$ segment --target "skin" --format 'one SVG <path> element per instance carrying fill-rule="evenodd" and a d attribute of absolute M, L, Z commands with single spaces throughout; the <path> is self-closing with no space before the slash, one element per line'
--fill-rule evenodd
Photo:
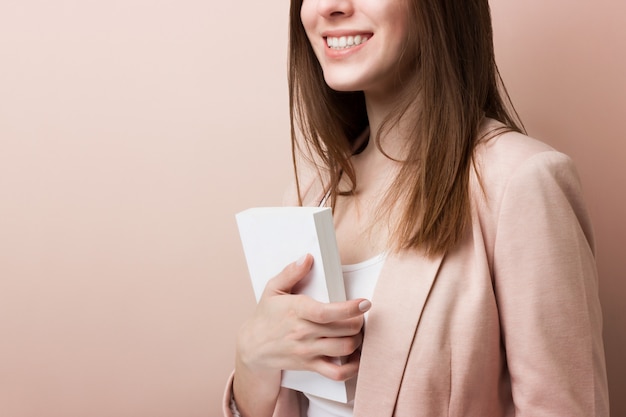
<path fill-rule="evenodd" d="M 357 375 L 359 363 L 359 348 L 362 342 L 363 314 L 372 306 L 368 300 L 359 299 L 336 303 L 319 303 L 305 296 L 290 294 L 291 289 L 305 276 L 312 266 L 312 257 L 307 255 L 288 266 L 268 283 L 252 317 L 243 325 L 238 334 L 234 383 L 233 387 L 235 400 L 243 417 L 271 417 L 280 391 L 281 370 L 311 370 L 335 380 L 347 380 Z M 388 113 L 399 89 L 397 68 L 406 36 L 407 20 L 403 5 L 405 0 L 304 0 L 301 12 L 301 18 L 310 41 L 323 69 L 326 81 L 332 89 L 350 91 L 364 91 L 371 131 L 375 134 L 381 121 Z M 380 253 L 387 238 L 384 228 L 371 229 L 376 203 L 396 172 L 397 164 L 385 156 L 374 146 L 367 146 L 364 152 L 352 159 L 359 186 L 357 195 L 339 199 L 336 204 L 334 218 L 341 259 L 344 264 L 359 262 Z M 368 34 L 372 38 L 354 51 L 328 52 L 325 36 L 338 36 L 355 33 Z M 402 131 L 395 127 L 382 140 L 386 151 L 394 155 L 400 155 Z M 348 356 L 349 360 L 343 365 L 336 364 L 328 357 Z"/>

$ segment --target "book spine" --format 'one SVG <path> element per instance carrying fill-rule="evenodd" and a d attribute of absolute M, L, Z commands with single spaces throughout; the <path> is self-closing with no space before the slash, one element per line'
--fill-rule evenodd
<path fill-rule="evenodd" d="M 315 213 L 315 225 L 320 247 L 320 251 L 323 262 L 323 271 L 328 291 L 329 302 L 346 301 L 346 296 L 340 258 L 335 233 L 331 209 Z"/>

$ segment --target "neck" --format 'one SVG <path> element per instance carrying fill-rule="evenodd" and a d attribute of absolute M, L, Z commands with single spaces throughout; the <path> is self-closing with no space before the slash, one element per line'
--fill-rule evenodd
<path fill-rule="evenodd" d="M 389 95 L 381 96 L 366 94 L 365 99 L 370 131 L 370 144 L 374 143 L 376 138 L 380 136 L 380 144 L 385 153 L 395 159 L 403 159 L 411 132 L 411 129 L 415 122 L 415 111 L 411 109 L 397 119 L 392 119 L 390 123 L 383 127 L 383 123 L 396 111 L 397 97 L 390 97 Z M 368 145 L 367 151 L 371 152 L 378 147 Z M 415 102 L 411 107 L 418 106 Z"/>

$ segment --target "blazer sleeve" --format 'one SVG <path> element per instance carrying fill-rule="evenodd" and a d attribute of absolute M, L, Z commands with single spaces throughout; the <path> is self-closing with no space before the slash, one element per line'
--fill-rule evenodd
<path fill-rule="evenodd" d="M 546 151 L 532 156 L 515 169 L 508 180 L 501 197 L 494 248 L 493 263 L 494 285 L 498 306 L 516 417 L 578 416 L 582 417 L 608 416 L 608 393 L 602 335 L 602 318 L 599 300 L 593 238 L 587 213 L 582 198 L 578 177 L 571 161 L 567 156 L 555 151 Z"/>

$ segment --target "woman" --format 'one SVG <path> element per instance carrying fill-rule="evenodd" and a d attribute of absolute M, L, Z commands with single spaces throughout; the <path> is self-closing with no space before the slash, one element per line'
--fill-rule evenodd
<path fill-rule="evenodd" d="M 608 416 L 608 400 L 592 232 L 575 170 L 568 157 L 525 135 L 509 109 L 495 64 L 488 0 L 291 0 L 289 79 L 296 187 L 286 204 L 332 206 L 342 264 L 358 265 L 358 278 L 346 284 L 350 302 L 324 304 L 289 293 L 311 266 L 311 256 L 304 256 L 270 281 L 252 318 L 239 331 L 235 371 L 225 395 L 224 415 L 261 416 L 489 416 Z M 344 405 L 279 387 L 282 369 L 307 369 L 337 380 L 357 379 L 356 400 Z M 328 358 L 350 355 L 350 360 L 341 366 Z"/>

